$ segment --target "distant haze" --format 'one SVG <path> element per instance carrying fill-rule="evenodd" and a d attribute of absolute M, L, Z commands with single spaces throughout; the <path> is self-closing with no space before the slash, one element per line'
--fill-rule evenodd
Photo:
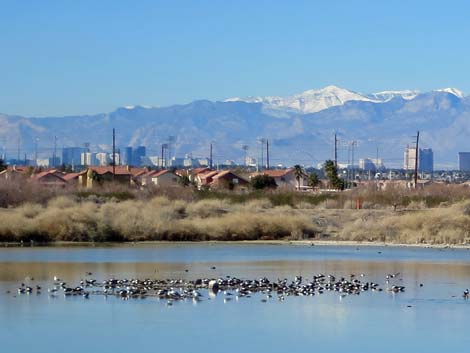
<path fill-rule="evenodd" d="M 243 164 L 243 146 L 248 145 L 248 156 L 261 159 L 261 138 L 270 139 L 271 165 L 281 164 L 290 165 L 294 164 L 313 165 L 333 157 L 333 134 L 337 133 L 339 140 L 339 160 L 345 163 L 353 157 L 348 145 L 353 140 L 357 141 L 354 156 L 356 166 L 359 158 L 382 158 L 387 167 L 403 167 L 403 152 L 407 144 L 412 144 L 417 130 L 421 132 L 421 147 L 434 149 L 436 168 L 457 168 L 457 152 L 470 150 L 470 98 L 456 88 L 442 88 L 427 92 L 419 92 L 414 90 L 386 91 L 370 94 L 360 93 L 334 86 L 328 86 L 322 89 L 314 89 L 288 97 L 276 96 L 265 97 L 231 98 L 217 102 L 202 99 L 188 104 L 163 107 L 126 106 L 109 113 L 84 116 L 29 118 L 0 114 L 0 148 L 4 148 L 9 158 L 16 157 L 19 137 L 22 152 L 32 155 L 37 140 L 39 156 L 52 155 L 54 134 L 58 136 L 58 146 L 82 146 L 85 142 L 89 142 L 93 151 L 110 150 L 112 127 L 117 129 L 117 142 L 119 147 L 143 145 L 147 146 L 148 155 L 159 155 L 161 144 L 167 142 L 169 136 L 177 136 L 172 152 L 179 157 L 188 154 L 207 158 L 210 142 L 214 144 L 214 161 L 222 163 L 229 159 Z"/>

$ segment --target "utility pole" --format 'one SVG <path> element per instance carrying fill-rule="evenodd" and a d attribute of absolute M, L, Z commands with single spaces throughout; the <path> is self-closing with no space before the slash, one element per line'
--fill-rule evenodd
<path fill-rule="evenodd" d="M 266 157 L 267 161 L 266 168 L 268 170 L 270 169 L 269 152 L 269 141 L 270 140 L 266 139 Z"/>
<path fill-rule="evenodd" d="M 213 145 L 214 144 L 210 143 L 210 153 L 209 166 L 211 170 L 213 166 Z"/>
<path fill-rule="evenodd" d="M 2 159 L 6 164 L 6 141 L 7 141 L 6 137 L 1 138 L 0 140 L 2 143 L 2 154 L 0 155 L 0 159 Z"/>
<path fill-rule="evenodd" d="M 355 173 L 354 156 L 354 149 L 356 145 L 357 147 L 357 141 L 355 140 L 353 140 L 351 144 L 351 148 L 352 150 L 351 155 L 352 173 L 352 182 L 354 182 L 355 178 Z"/>
<path fill-rule="evenodd" d="M 407 144 L 405 158 L 405 169 L 406 169 L 405 174 L 405 178 L 407 181 L 408 177 L 408 172 L 410 168 L 409 167 L 409 157 L 410 153 L 409 144 Z"/>
<path fill-rule="evenodd" d="M 57 136 L 54 136 L 54 146 L 53 159 L 52 164 L 54 168 L 57 164 L 56 159 L 57 161 Z"/>
<path fill-rule="evenodd" d="M 335 132 L 334 137 L 334 159 L 335 167 L 337 167 L 337 142 L 338 142 L 337 138 L 337 134 Z"/>
<path fill-rule="evenodd" d="M 165 149 L 167 148 L 167 144 L 163 143 L 161 146 L 161 165 L 162 169 L 166 169 L 165 162 Z"/>
<path fill-rule="evenodd" d="M 20 154 L 21 138 L 22 137 L 18 136 L 17 147 L 17 163 L 20 163 L 20 158 L 21 158 Z"/>
<path fill-rule="evenodd" d="M 113 171 L 113 182 L 115 179 L 115 168 L 116 164 L 115 153 L 115 130 L 113 127 L 113 153 L 112 157 Z"/>
<path fill-rule="evenodd" d="M 417 189 L 418 185 L 417 186 L 418 176 L 418 167 L 419 149 L 419 131 L 417 131 L 415 149 L 416 147 L 415 154 L 415 160 L 414 173 L 414 177 L 415 189 Z"/>
<path fill-rule="evenodd" d="M 261 145 L 261 162 L 260 167 L 261 165 L 261 171 L 264 167 L 264 145 L 266 141 L 264 138 L 262 138 L 260 139 Z"/>
<path fill-rule="evenodd" d="M 38 151 L 38 144 L 39 138 L 36 137 L 35 140 L 35 164 L 37 167 Z"/>

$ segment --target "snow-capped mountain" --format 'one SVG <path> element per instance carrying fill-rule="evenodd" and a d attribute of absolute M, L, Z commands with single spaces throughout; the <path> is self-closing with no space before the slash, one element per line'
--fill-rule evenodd
<path fill-rule="evenodd" d="M 377 102 L 387 102 L 394 98 L 398 97 L 402 98 L 406 100 L 414 99 L 420 92 L 416 90 L 402 90 L 398 91 L 384 91 L 371 94 L 368 95 L 371 99 Z"/>
<path fill-rule="evenodd" d="M 465 96 L 465 94 L 461 91 L 459 89 L 453 88 L 444 88 L 442 89 L 438 89 L 434 91 L 439 92 L 444 92 L 452 94 L 459 98 L 464 98 Z"/>
<path fill-rule="evenodd" d="M 379 103 L 385 103 L 397 97 L 407 100 L 413 99 L 421 93 L 416 90 L 385 91 L 369 94 L 364 94 L 331 85 L 321 89 L 311 89 L 295 95 L 283 97 L 279 96 L 253 97 L 241 98 L 237 97 L 224 100 L 227 102 L 240 101 L 250 103 L 261 103 L 267 112 L 285 111 L 305 114 L 314 113 L 336 106 L 340 106 L 350 101 L 359 101 Z M 459 90 L 454 88 L 446 88 L 435 91 L 450 93 L 460 98 L 464 98 L 464 94 Z"/>
<path fill-rule="evenodd" d="M 0 114 L 0 140 L 5 144 L 1 147 L 8 159 L 17 155 L 17 140 L 21 140 L 21 152 L 31 158 L 39 141 L 39 158 L 49 157 L 54 147 L 54 135 L 60 136 L 59 144 L 63 146 L 82 146 L 84 142 L 89 142 L 93 151 L 110 151 L 111 129 L 116 128 L 118 147 L 146 145 L 148 156 L 155 156 L 161 154 L 161 145 L 168 142 L 168 136 L 176 136 L 174 151 L 176 157 L 191 153 L 195 156 L 207 156 L 209 143 L 213 142 L 220 163 L 228 159 L 239 161 L 245 156 L 242 146 L 248 145 L 250 157 L 259 158 L 259 137 L 269 138 L 273 158 L 282 163 L 289 165 L 298 163 L 307 164 L 331 158 L 332 136 L 336 133 L 342 141 L 357 140 L 360 147 L 358 158 L 374 156 L 379 143 L 386 166 L 398 167 L 402 166 L 403 150 L 416 130 L 421 132 L 423 147 L 433 148 L 437 166 L 455 167 L 458 151 L 470 151 L 470 98 L 457 89 L 449 88 L 420 93 L 413 91 L 388 91 L 367 95 L 332 86 L 318 90 L 311 90 L 288 97 L 254 97 L 247 99 L 236 98 L 223 102 L 213 102 L 206 100 L 195 101 L 188 104 L 163 107 L 125 106 L 112 112 L 87 116 L 30 118 Z M 340 151 L 340 159 L 347 159 L 346 151 Z"/>
<path fill-rule="evenodd" d="M 309 113 L 314 113 L 335 106 L 341 105 L 349 101 L 373 101 L 373 99 L 359 93 L 331 85 L 321 89 L 311 89 L 295 95 L 285 97 L 275 96 L 260 97 L 234 98 L 227 99 L 226 102 L 237 101 L 241 101 L 249 103 L 262 103 L 264 107 L 270 110 L 284 110 L 306 114 Z"/>

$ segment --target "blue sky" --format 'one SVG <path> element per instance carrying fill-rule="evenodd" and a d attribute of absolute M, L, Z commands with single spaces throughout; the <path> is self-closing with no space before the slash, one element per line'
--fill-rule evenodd
<path fill-rule="evenodd" d="M 451 86 L 470 93 L 470 47 L 468 43 L 470 36 L 470 3 L 463 1 L 306 1 L 83 1 L 0 1 L 0 112 L 32 116 L 68 115 L 113 111 L 118 106 L 137 104 L 157 106 L 188 102 L 203 98 L 218 100 L 234 96 L 265 95 L 287 95 L 332 84 L 361 92 L 371 92 L 392 89 L 415 89 L 426 90 Z"/>

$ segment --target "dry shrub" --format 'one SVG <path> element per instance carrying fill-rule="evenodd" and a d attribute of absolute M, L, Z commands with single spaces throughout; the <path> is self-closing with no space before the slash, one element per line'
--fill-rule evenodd
<path fill-rule="evenodd" d="M 252 212 L 267 210 L 273 208 L 273 206 L 272 202 L 268 199 L 255 199 L 246 202 L 243 204 L 239 205 L 241 210 L 242 209 L 246 211 L 254 211 Z"/>
<path fill-rule="evenodd" d="M 367 202 L 386 207 L 395 205 L 404 207 L 415 206 L 417 202 L 427 208 L 438 207 L 443 203 L 455 203 L 469 198 L 469 187 L 464 184 L 447 184 L 433 183 L 418 189 L 408 189 L 402 184 L 396 183 L 386 184 L 385 190 L 377 190 L 376 186 L 372 184 L 362 186 L 354 190 L 354 194 L 365 203 Z"/>
<path fill-rule="evenodd" d="M 36 229 L 41 234 L 47 234 L 51 240 L 76 241 L 88 241 L 96 231 L 97 213 L 97 205 L 90 203 L 85 203 L 81 205 L 77 205 L 65 208 L 51 207 L 46 208 L 44 212 L 39 215 L 36 219 Z"/>
<path fill-rule="evenodd" d="M 43 207 L 41 205 L 35 204 L 27 203 L 18 208 L 18 212 L 25 218 L 30 219 L 34 218 L 38 215 L 43 211 Z"/>
<path fill-rule="evenodd" d="M 290 215 L 288 216 L 280 214 L 278 212 L 258 214 L 250 212 L 235 212 L 216 218 L 193 220 L 192 223 L 198 233 L 202 234 L 206 234 L 209 239 L 220 240 L 244 240 L 267 239 L 276 239 L 288 237 L 294 234 L 301 234 L 306 237 L 314 235 L 318 231 L 314 227 L 312 223 L 307 217 Z"/>
<path fill-rule="evenodd" d="M 28 203 L 16 208 L 0 210 L 0 241 L 25 241 L 29 240 L 48 241 L 64 240 L 72 241 L 175 240 L 243 240 L 266 239 L 302 239 L 320 234 L 329 234 L 338 240 L 383 241 L 401 243 L 422 243 L 457 244 L 468 240 L 470 236 L 470 202 L 461 202 L 445 208 L 420 209 L 395 212 L 382 210 L 346 210 L 340 209 L 312 210 L 300 209 L 286 205 L 274 207 L 268 199 L 258 199 L 237 203 L 222 199 L 207 199 L 190 203 L 180 200 L 173 200 L 160 196 L 147 200 L 134 199 L 123 201 L 107 201 L 103 203 L 89 202 L 84 198 L 79 200 L 69 196 L 60 196 L 49 201 L 46 206 Z"/>
<path fill-rule="evenodd" d="M 268 200 L 256 200 L 241 204 L 234 205 L 224 200 L 204 200 L 188 204 L 180 200 L 173 201 L 163 197 L 157 197 L 149 201 L 139 200 L 130 200 L 119 202 L 107 202 L 103 204 L 92 202 L 79 202 L 69 197 L 61 197 L 50 200 L 47 207 L 37 205 L 27 204 L 16 209 L 0 211 L 0 239 L 10 241 L 32 239 L 54 241 L 60 240 L 69 241 L 141 240 L 207 240 L 211 239 L 224 240 L 272 239 L 293 236 L 297 238 L 314 235 L 316 231 L 310 219 L 288 206 L 271 207 Z"/>
<path fill-rule="evenodd" d="M 73 207 L 77 206 L 77 198 L 72 195 L 62 195 L 48 201 L 47 205 L 49 206 L 47 207 L 62 209 Z"/>
<path fill-rule="evenodd" d="M 230 205 L 228 201 L 221 199 L 222 200 L 214 199 L 207 199 L 192 203 L 187 205 L 187 214 L 191 217 L 200 218 L 217 217 L 223 215 L 229 211 Z"/>
<path fill-rule="evenodd" d="M 395 213 L 376 218 L 364 219 L 359 218 L 345 225 L 340 234 L 341 239 L 346 239 L 362 241 L 384 241 L 389 242 L 415 244 L 419 243 L 438 244 L 460 244 L 466 242 L 470 235 L 470 216 L 466 215 L 467 204 L 463 203 L 459 203 L 447 208 L 440 208 L 410 211 L 403 213 Z"/>

